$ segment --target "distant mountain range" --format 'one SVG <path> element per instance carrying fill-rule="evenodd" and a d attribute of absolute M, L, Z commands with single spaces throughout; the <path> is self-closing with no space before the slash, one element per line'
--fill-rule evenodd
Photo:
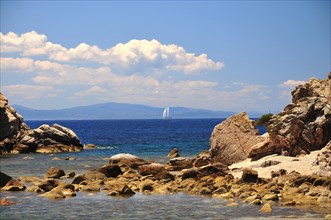
<path fill-rule="evenodd" d="M 98 104 L 85 106 L 81 106 L 69 108 L 53 110 L 37 110 L 18 105 L 13 105 L 17 112 L 23 116 L 25 120 L 86 120 L 109 119 L 161 119 L 162 117 L 163 108 L 153 107 L 145 105 L 134 104 L 116 103 L 110 103 Z M 170 107 L 170 116 L 174 119 L 197 118 L 226 118 L 236 113 L 235 112 L 223 111 L 215 111 L 200 109 L 177 107 Z"/>

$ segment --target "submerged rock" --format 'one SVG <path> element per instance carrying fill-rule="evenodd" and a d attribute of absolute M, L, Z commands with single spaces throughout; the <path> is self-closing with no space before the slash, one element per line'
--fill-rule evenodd
<path fill-rule="evenodd" d="M 261 213 L 271 213 L 272 211 L 272 205 L 269 203 L 265 203 L 260 210 Z"/>
<path fill-rule="evenodd" d="M 10 179 L 12 180 L 9 180 L 5 186 L 0 189 L 3 191 L 24 191 L 26 188 L 24 184 L 18 180 L 14 179 Z"/>
<path fill-rule="evenodd" d="M 52 167 L 50 168 L 49 168 L 45 175 L 45 178 L 59 178 L 63 176 L 65 176 L 65 174 L 64 170 L 61 169 L 56 167 Z"/>
<path fill-rule="evenodd" d="M 86 150 L 87 148 L 88 150 L 92 149 L 96 149 L 97 147 L 93 144 L 87 144 L 86 146 L 85 144 L 83 148 Z"/>
<path fill-rule="evenodd" d="M 107 195 L 112 196 L 131 196 L 135 194 L 135 193 L 127 184 L 123 183 L 115 183 L 117 184 L 108 185 L 107 184 L 105 188 L 108 192 Z"/>
<path fill-rule="evenodd" d="M 73 185 L 64 183 L 61 183 L 61 184 L 54 188 L 50 191 L 40 195 L 46 197 L 49 199 L 63 199 L 67 197 L 71 197 L 76 196 L 75 189 L 75 188 Z"/>
<path fill-rule="evenodd" d="M 15 202 L 13 202 L 9 200 L 6 198 L 1 198 L 0 201 L 0 206 L 4 206 L 13 205 L 17 203 Z"/>

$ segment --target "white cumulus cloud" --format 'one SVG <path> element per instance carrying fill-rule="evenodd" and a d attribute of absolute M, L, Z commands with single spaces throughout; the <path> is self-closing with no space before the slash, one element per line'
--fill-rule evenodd
<path fill-rule="evenodd" d="M 6 34 L 0 33 L 1 53 L 19 52 L 22 56 L 26 57 L 38 55 L 45 55 L 51 60 L 61 62 L 84 61 L 88 61 L 110 66 L 125 70 L 130 70 L 137 69 L 148 70 L 152 68 L 165 71 L 169 70 L 172 71 L 182 72 L 186 74 L 198 74 L 205 71 L 219 70 L 223 68 L 224 64 L 219 61 L 214 61 L 208 58 L 207 54 L 196 55 L 193 53 L 188 53 L 184 48 L 174 44 L 165 45 L 154 39 L 150 40 L 143 39 L 141 40 L 133 39 L 126 43 L 120 43 L 110 48 L 104 50 L 95 45 L 89 45 L 83 42 L 74 48 L 67 48 L 49 41 L 46 35 L 32 31 L 20 35 L 10 32 Z"/>
<path fill-rule="evenodd" d="M 281 87 L 293 88 L 299 85 L 301 85 L 305 83 L 305 81 L 292 80 L 288 80 L 280 84 Z"/>

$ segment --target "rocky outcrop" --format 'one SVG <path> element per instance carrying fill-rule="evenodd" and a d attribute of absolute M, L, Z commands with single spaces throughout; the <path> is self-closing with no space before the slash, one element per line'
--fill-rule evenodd
<path fill-rule="evenodd" d="M 33 130 L 26 125 L 23 121 L 23 117 L 16 112 L 8 103 L 8 101 L 2 93 L 0 93 L 0 154 L 7 153 L 29 153 L 33 152 L 42 153 L 73 152 L 82 151 L 83 146 L 75 133 L 70 129 L 57 124 L 51 126 L 43 124 L 38 128 Z"/>
<path fill-rule="evenodd" d="M 275 205 L 305 207 L 312 208 L 316 207 L 324 212 L 329 211 L 331 194 L 331 180 L 330 176 L 322 176 L 314 174 L 302 175 L 297 172 L 287 172 L 280 171 L 279 174 L 272 178 L 265 178 L 260 175 L 257 170 L 243 167 L 243 174 L 238 177 L 234 177 L 229 169 L 226 165 L 219 163 L 210 164 L 205 166 L 183 169 L 177 172 L 168 172 L 162 164 L 148 164 L 137 166 L 137 169 L 127 168 L 132 166 L 132 160 L 125 160 L 129 164 L 125 164 L 123 159 L 121 165 L 107 165 L 88 171 L 82 175 L 77 175 L 69 185 L 68 180 L 59 169 L 50 168 L 47 172 L 52 174 L 50 176 L 46 175 L 44 179 L 33 176 L 22 176 L 17 180 L 11 179 L 1 190 L 8 190 L 12 191 L 19 190 L 25 190 L 30 192 L 34 192 L 49 199 L 62 199 L 69 198 L 76 195 L 76 192 L 86 192 L 90 195 L 100 195 L 100 193 L 111 196 L 115 196 L 126 197 L 135 195 L 136 192 L 147 194 L 167 194 L 169 195 L 181 192 L 198 195 L 208 195 L 214 198 L 229 199 L 229 206 L 239 206 L 244 203 L 233 203 L 238 199 L 244 202 L 254 205 L 275 204 Z M 133 155 L 122 154 L 114 158 L 138 159 Z M 60 179 L 53 179 L 53 173 L 58 176 L 57 173 L 62 173 Z M 271 210 L 264 207 L 261 212 L 268 212 Z M 29 187 L 26 190 L 23 183 L 28 183 Z M 205 153 L 199 156 L 207 156 Z"/>
<path fill-rule="evenodd" d="M 0 153 L 3 152 L 9 151 L 11 150 L 13 145 L 17 143 L 16 139 L 20 137 L 27 131 L 31 130 L 23 121 L 23 117 L 15 111 L 15 109 L 8 104 L 8 100 L 1 92 L 0 94 Z"/>
<path fill-rule="evenodd" d="M 292 103 L 286 106 L 283 111 L 273 117 L 270 121 L 268 127 L 269 139 L 267 142 L 261 143 L 253 147 L 249 155 L 251 158 L 260 158 L 267 155 L 275 153 L 288 156 L 296 156 L 302 154 L 306 154 L 312 151 L 322 149 L 331 139 L 331 72 L 325 80 L 320 80 L 313 78 L 304 84 L 297 87 L 292 91 Z"/>
<path fill-rule="evenodd" d="M 264 138 L 260 136 L 258 132 L 254 127 L 253 123 L 245 112 L 243 112 L 232 116 L 216 126 L 213 131 L 210 140 L 210 155 L 214 162 L 220 162 L 229 165 L 233 163 L 241 161 L 247 158 L 252 146 L 264 140 Z"/>
<path fill-rule="evenodd" d="M 2 140 L 9 136 L 16 134 L 17 134 L 20 129 L 20 125 L 22 124 L 23 120 L 22 116 L 17 113 L 9 104 L 8 106 L 8 101 L 6 97 L 1 93 L 0 94 L 0 119 L 1 123 L 0 130 L 0 140 Z"/>

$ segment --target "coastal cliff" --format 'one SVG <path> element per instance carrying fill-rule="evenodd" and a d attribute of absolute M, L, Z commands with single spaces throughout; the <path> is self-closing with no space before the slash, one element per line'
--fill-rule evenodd
<path fill-rule="evenodd" d="M 251 121 L 246 113 L 240 113 L 229 118 L 218 125 L 214 129 L 210 139 L 210 154 L 212 159 L 216 162 L 221 162 L 228 165 L 250 158 L 254 160 L 270 155 L 275 154 L 286 156 L 295 156 L 309 154 L 311 151 L 323 149 L 330 142 L 331 138 L 331 71 L 327 78 L 321 80 L 314 78 L 309 79 L 305 84 L 297 86 L 292 92 L 292 103 L 288 104 L 282 112 L 272 117 L 267 126 L 267 133 L 263 135 L 258 135 Z"/>
<path fill-rule="evenodd" d="M 70 152 L 82 151 L 83 147 L 80 140 L 74 132 L 68 128 L 55 124 L 53 126 L 43 125 L 36 129 L 32 129 L 24 122 L 23 118 L 13 107 L 9 105 L 8 100 L 1 92 L 0 95 L 0 154 L 4 154 L 9 153 L 13 154 L 22 153 L 47 153 Z"/>
<path fill-rule="evenodd" d="M 331 71 L 327 78 L 322 80 L 312 78 L 302 85 L 297 86 L 292 92 L 292 103 L 286 106 L 283 111 L 273 117 L 270 121 L 267 127 L 269 136 L 268 141 L 261 145 L 253 146 L 251 152 L 249 153 L 249 157 L 254 158 L 260 158 L 274 153 L 287 156 L 296 156 L 310 153 L 311 151 L 323 149 L 331 140 Z"/>

